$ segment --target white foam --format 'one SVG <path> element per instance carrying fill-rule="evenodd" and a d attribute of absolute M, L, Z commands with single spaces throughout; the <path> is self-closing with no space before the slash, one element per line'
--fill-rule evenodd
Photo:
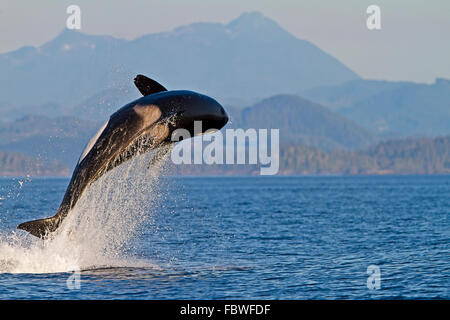
<path fill-rule="evenodd" d="M 156 152 L 151 152 L 130 160 L 106 174 L 88 188 L 79 200 L 76 206 L 69 214 L 51 239 L 44 241 L 21 231 L 13 232 L 8 235 L 0 235 L 0 273 L 45 273 L 66 272 L 78 269 L 82 270 L 109 267 L 156 267 L 151 262 L 133 259 L 125 254 L 125 249 L 129 247 L 131 238 L 139 231 L 139 227 L 144 221 L 153 217 L 155 206 L 159 200 L 161 195 L 159 191 L 159 178 L 164 168 L 164 164 L 170 152 L 166 152 L 166 157 L 152 163 L 152 168 L 148 169 L 148 164 Z"/>

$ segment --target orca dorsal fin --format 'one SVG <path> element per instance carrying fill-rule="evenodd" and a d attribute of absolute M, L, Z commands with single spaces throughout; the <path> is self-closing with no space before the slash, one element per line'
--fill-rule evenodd
<path fill-rule="evenodd" d="M 156 93 L 168 90 L 163 86 L 154 80 L 151 79 L 143 75 L 139 74 L 134 78 L 134 82 L 137 88 L 141 93 L 144 96 L 150 95 Z"/>

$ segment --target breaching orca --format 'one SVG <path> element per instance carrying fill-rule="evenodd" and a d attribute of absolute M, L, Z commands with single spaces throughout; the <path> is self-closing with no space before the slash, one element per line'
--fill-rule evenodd
<path fill-rule="evenodd" d="M 202 127 L 203 133 L 211 129 L 221 129 L 228 121 L 228 117 L 223 107 L 215 100 L 207 96 L 195 92 L 182 90 L 169 91 L 157 82 L 142 75 L 138 75 L 134 80 L 135 85 L 144 96 L 124 106 L 114 113 L 98 132 L 89 142 L 80 157 L 58 211 L 53 217 L 22 223 L 18 227 L 38 237 L 44 238 L 57 229 L 63 220 L 74 206 L 87 187 L 107 172 L 135 156 L 170 142 L 172 133 L 176 129 L 182 128 L 188 130 L 194 136 L 194 121 L 202 121 Z"/>

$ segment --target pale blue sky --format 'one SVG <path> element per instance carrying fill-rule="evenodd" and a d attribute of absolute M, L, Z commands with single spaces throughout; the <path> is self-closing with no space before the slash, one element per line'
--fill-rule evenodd
<path fill-rule="evenodd" d="M 446 0 L 369 0 L 329 0 L 313 1 L 291 0 L 147 0 L 41 0 L 37 1 L 15 0 L 0 0 L 0 52 L 10 51 L 25 45 L 39 46 L 55 37 L 64 28 L 67 16 L 66 9 L 71 4 L 80 5 L 82 12 L 82 32 L 90 34 L 105 34 L 117 37 L 131 39 L 144 34 L 170 30 L 177 26 L 199 21 L 227 23 L 245 11 L 259 11 L 278 22 L 281 26 L 299 38 L 310 41 L 337 58 L 365 78 L 427 82 L 432 82 L 437 77 L 450 78 L 450 1 Z M 373 3 L 381 7 L 382 31 L 369 31 L 366 27 L 366 8 Z"/>

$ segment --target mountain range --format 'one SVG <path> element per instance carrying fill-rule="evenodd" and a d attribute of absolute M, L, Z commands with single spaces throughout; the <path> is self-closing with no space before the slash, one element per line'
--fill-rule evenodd
<path fill-rule="evenodd" d="M 0 145 L 4 168 L 37 161 L 33 172 L 43 172 L 45 165 L 54 165 L 60 173 L 62 168 L 73 168 L 82 149 L 92 135 L 111 114 L 125 104 L 142 96 L 131 82 L 137 73 L 146 74 L 160 82 L 169 89 L 190 89 L 211 95 L 224 105 L 230 116 L 231 122 L 227 128 L 280 128 L 280 138 L 284 150 L 298 150 L 285 153 L 287 163 L 303 158 L 301 151 L 316 161 L 316 165 L 332 158 L 357 162 L 363 167 L 368 156 L 373 166 L 380 169 L 371 156 L 360 153 L 391 138 L 445 136 L 450 134 L 450 80 L 438 79 L 431 84 L 363 79 L 343 64 L 311 43 L 297 38 L 281 28 L 276 22 L 256 12 L 243 14 L 228 24 L 212 23 L 198 23 L 179 27 L 169 32 L 150 34 L 129 41 L 106 36 L 95 36 L 67 30 L 41 47 L 24 47 L 18 50 L 0 55 Z M 417 152 L 426 149 L 423 144 L 432 144 L 434 140 L 422 140 Z M 325 171 L 334 172 L 328 160 Z M 358 161 L 350 155 L 358 153 Z M 304 172 L 316 172 L 310 168 Z"/>
<path fill-rule="evenodd" d="M 18 50 L 0 55 L 0 101 L 20 107 L 27 104 L 38 105 L 54 101 L 66 108 L 75 106 L 91 96 L 108 89 L 130 86 L 135 75 L 139 73 L 148 74 L 171 89 L 191 89 L 219 98 L 257 99 L 280 93 L 291 93 L 321 85 L 337 84 L 359 78 L 357 74 L 333 57 L 307 41 L 299 39 L 280 27 L 276 22 L 256 12 L 243 14 L 228 24 L 212 23 L 196 23 L 176 28 L 172 31 L 145 35 L 129 41 L 106 36 L 94 36 L 66 29 L 53 40 L 39 47 L 24 47 Z"/>
<path fill-rule="evenodd" d="M 373 134 L 337 113 L 318 104 L 294 95 L 282 94 L 267 98 L 257 103 L 252 106 L 241 109 L 234 108 L 229 109 L 231 117 L 231 122 L 230 126 L 238 128 L 257 128 L 280 129 L 280 141 L 284 143 L 297 143 L 309 145 L 326 150 L 330 150 L 338 148 L 349 149 L 359 149 L 370 146 L 377 141 L 377 137 Z"/>
<path fill-rule="evenodd" d="M 301 92 L 302 96 L 306 97 L 336 111 L 374 133 L 384 136 L 392 137 L 411 136 L 434 136 L 450 134 L 450 80 L 439 78 L 432 84 L 406 82 L 394 82 L 359 79 L 335 86 L 324 86 Z"/>
<path fill-rule="evenodd" d="M 34 159 L 39 159 L 43 163 L 51 163 L 55 161 L 63 164 L 67 167 L 73 168 L 83 148 L 89 140 L 89 139 L 98 129 L 101 123 L 91 121 L 72 117 L 65 117 L 51 118 L 44 116 L 27 116 L 12 122 L 0 122 L 0 151 L 7 152 L 19 153 Z"/>

